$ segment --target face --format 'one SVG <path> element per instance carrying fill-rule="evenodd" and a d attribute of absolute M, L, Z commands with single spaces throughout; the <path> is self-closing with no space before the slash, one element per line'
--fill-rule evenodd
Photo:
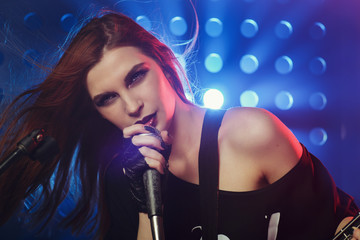
<path fill-rule="evenodd" d="M 99 113 L 106 119 L 122 130 L 127 127 L 136 123 L 140 123 L 153 126 L 161 131 L 169 128 L 174 113 L 177 96 L 158 64 L 151 58 L 143 54 L 138 48 L 125 46 L 106 51 L 99 63 L 94 66 L 89 72 L 87 78 L 87 89 L 94 104 Z"/>

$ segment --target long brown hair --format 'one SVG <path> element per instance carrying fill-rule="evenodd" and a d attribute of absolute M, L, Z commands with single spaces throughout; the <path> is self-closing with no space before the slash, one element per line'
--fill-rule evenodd
<path fill-rule="evenodd" d="M 103 12 L 83 25 L 71 38 L 60 59 L 46 78 L 42 83 L 18 96 L 7 108 L 1 116 L 0 128 L 6 129 L 2 135 L 0 146 L 3 161 L 17 142 L 34 129 L 39 128 L 45 128 L 47 134 L 55 138 L 61 151 L 54 160 L 41 164 L 25 157 L 7 170 L 0 178 L 0 225 L 7 221 L 22 201 L 41 186 L 41 196 L 34 213 L 35 222 L 48 222 L 54 215 L 58 207 L 68 194 L 72 175 L 77 171 L 81 182 L 81 194 L 74 209 L 64 220 L 66 226 L 71 226 L 74 233 L 78 233 L 84 230 L 87 225 L 91 224 L 90 232 L 100 226 L 99 236 L 104 236 L 108 223 L 107 210 L 104 201 L 103 184 L 106 168 L 121 144 L 122 132 L 98 114 L 93 105 L 86 88 L 86 78 L 90 69 L 101 60 L 104 50 L 109 50 L 123 46 L 133 46 L 139 48 L 143 53 L 156 61 L 167 76 L 172 87 L 184 102 L 191 103 L 186 99 L 179 75 L 180 65 L 171 50 L 164 44 L 128 17 L 114 12 Z M 75 160 L 75 170 L 71 167 L 73 157 Z M 53 185 L 50 180 L 53 174 L 55 179 Z M 74 155 L 77 148 L 79 152 Z M 98 212 L 94 212 L 97 206 Z"/>

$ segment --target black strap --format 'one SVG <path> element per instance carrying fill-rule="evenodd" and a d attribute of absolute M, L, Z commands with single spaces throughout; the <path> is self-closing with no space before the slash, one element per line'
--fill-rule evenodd
<path fill-rule="evenodd" d="M 225 110 L 212 110 L 208 109 L 205 114 L 204 120 L 202 128 L 201 141 L 199 153 L 199 174 L 200 196 L 201 211 L 202 231 L 203 233 L 202 240 L 217 240 L 218 228 L 217 230 L 218 196 L 219 168 L 218 139 L 218 132 Z"/>

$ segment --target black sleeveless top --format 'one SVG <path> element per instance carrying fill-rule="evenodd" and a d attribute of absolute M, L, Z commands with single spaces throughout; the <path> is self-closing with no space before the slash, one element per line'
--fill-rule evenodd
<path fill-rule="evenodd" d="M 303 147 L 303 153 L 298 164 L 284 176 L 274 183 L 258 190 L 246 192 L 219 191 L 218 200 L 218 239 L 225 240 L 251 239 L 278 240 L 304 239 L 325 240 L 331 239 L 335 232 L 337 226 L 344 217 L 356 214 L 358 210 L 351 197 L 336 187 L 331 177 L 321 162 Z M 201 208 L 199 186 L 185 181 L 169 173 L 167 180 L 164 198 L 164 222 L 165 236 L 167 240 L 201 240 L 202 230 L 200 213 Z M 136 208 L 129 194 L 127 182 L 122 173 L 121 161 L 113 161 L 106 175 L 106 196 L 111 218 L 111 227 L 105 239 L 136 239 L 138 219 Z M 203 131 L 219 131 L 211 124 L 203 127 Z"/>

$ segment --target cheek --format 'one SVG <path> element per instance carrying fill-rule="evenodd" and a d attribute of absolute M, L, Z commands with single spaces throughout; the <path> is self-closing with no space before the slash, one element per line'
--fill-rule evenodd
<path fill-rule="evenodd" d="M 119 116 L 124 116 L 119 110 L 112 106 L 105 108 L 97 108 L 98 111 L 102 117 L 110 122 L 121 130 L 126 127 L 126 123 L 124 118 Z"/>

